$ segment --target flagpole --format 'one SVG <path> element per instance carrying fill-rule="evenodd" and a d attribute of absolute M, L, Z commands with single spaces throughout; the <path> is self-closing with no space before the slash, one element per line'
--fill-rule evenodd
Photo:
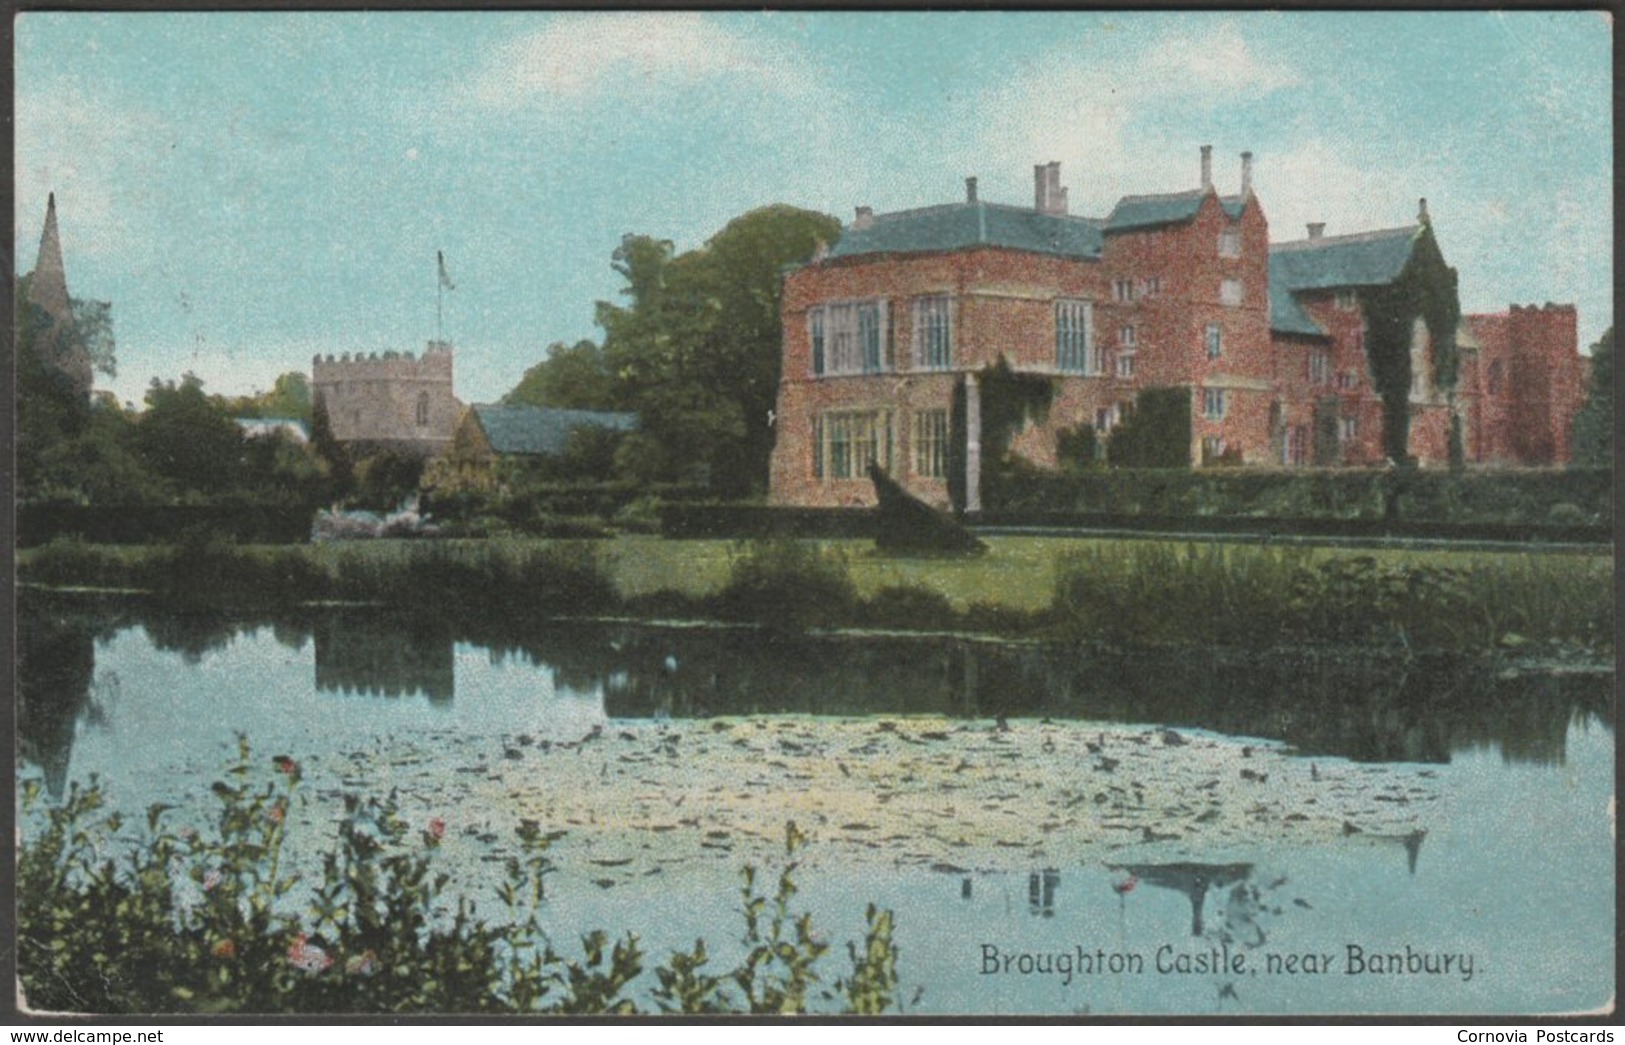
<path fill-rule="evenodd" d="M 437 342 L 443 342 L 443 303 L 444 279 L 442 274 L 444 270 L 443 263 L 443 255 L 437 251 L 437 274 L 436 278 L 437 290 L 437 323 L 436 338 Z"/>

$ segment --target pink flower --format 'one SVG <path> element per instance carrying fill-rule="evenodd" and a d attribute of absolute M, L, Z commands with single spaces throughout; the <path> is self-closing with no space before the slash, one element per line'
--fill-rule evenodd
<path fill-rule="evenodd" d="M 236 946 L 234 940 L 230 938 L 226 938 L 215 944 L 211 949 L 211 955 L 217 959 L 228 960 L 236 957 Z"/>
<path fill-rule="evenodd" d="M 428 823 L 427 828 L 428 832 L 434 839 L 439 840 L 443 838 L 446 828 L 446 822 L 441 818 L 437 817 L 431 819 Z"/>
<path fill-rule="evenodd" d="M 304 972 L 311 974 L 319 973 L 332 965 L 332 958 L 319 946 L 308 943 L 305 933 L 299 933 L 287 950 L 287 958 L 290 964 Z"/>
<path fill-rule="evenodd" d="M 1137 877 L 1131 874 L 1126 879 L 1112 883 L 1113 890 L 1120 895 L 1125 895 L 1133 890 L 1138 883 Z"/>
<path fill-rule="evenodd" d="M 223 877 L 219 870 L 211 869 L 205 872 L 202 882 L 202 886 L 205 892 L 212 891 L 222 881 Z"/>
<path fill-rule="evenodd" d="M 284 755 L 278 755 L 273 758 L 273 764 L 278 771 L 286 775 L 295 776 L 299 774 L 300 770 L 299 764 L 295 760 L 288 756 Z"/>
<path fill-rule="evenodd" d="M 269 807 L 266 814 L 268 820 L 275 824 L 280 824 L 284 821 L 285 815 L 285 807 L 279 803 Z"/>

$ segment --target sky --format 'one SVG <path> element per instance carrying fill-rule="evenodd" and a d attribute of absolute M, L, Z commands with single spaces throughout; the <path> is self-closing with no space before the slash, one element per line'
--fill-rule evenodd
<path fill-rule="evenodd" d="M 194 372 L 213 393 L 267 390 L 280 372 L 309 369 L 311 354 L 419 349 L 437 333 L 437 250 L 456 288 L 444 293 L 443 334 L 456 344 L 456 393 L 468 403 L 498 399 L 555 343 L 595 337 L 594 302 L 622 299 L 610 256 L 625 233 L 649 234 L 691 250 L 744 211 L 781 202 L 850 219 L 859 204 L 882 212 L 957 200 L 974 174 L 983 200 L 1032 205 L 1032 165 L 1059 159 L 1073 212 L 1104 217 L 1120 195 L 1196 188 L 1200 145 L 1212 144 L 1217 188 L 1236 192 L 1242 150 L 1255 153 L 1254 187 L 1276 241 L 1303 238 L 1305 222 L 1326 221 L 1328 235 L 1412 224 L 1423 196 L 1469 313 L 1550 301 L 1577 304 L 1582 350 L 1612 325 L 1611 24 L 1602 13 L 1575 12 L 1279 13 L 468 12 L 24 13 L 15 20 L 16 267 L 33 269 L 48 193 L 54 191 L 71 293 L 113 303 L 119 374 L 97 384 L 138 405 L 149 381 Z"/>

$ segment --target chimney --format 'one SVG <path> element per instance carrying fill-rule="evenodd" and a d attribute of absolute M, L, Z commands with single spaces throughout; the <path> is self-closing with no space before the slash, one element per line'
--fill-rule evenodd
<path fill-rule="evenodd" d="M 1034 170 L 1035 198 L 1035 208 L 1038 212 L 1046 214 L 1067 214 L 1067 191 L 1060 186 L 1060 164 L 1057 160 L 1046 164 L 1035 165 Z"/>
<path fill-rule="evenodd" d="M 1324 222 L 1307 223 L 1308 238 L 1311 240 L 1317 240 L 1322 238 L 1326 225 Z"/>
<path fill-rule="evenodd" d="M 1241 194 L 1244 198 L 1252 194 L 1252 165 L 1253 153 L 1245 150 L 1241 154 Z"/>
<path fill-rule="evenodd" d="M 978 202 L 977 187 L 977 178 L 973 176 L 965 178 L 966 200 L 967 204 L 974 204 Z"/>
<path fill-rule="evenodd" d="M 1212 189 L 1212 145 L 1204 145 L 1200 147 L 1201 162 L 1200 167 L 1201 177 L 1200 188 L 1205 193 Z"/>
<path fill-rule="evenodd" d="M 1430 225 L 1430 218 L 1428 210 L 1426 198 L 1419 198 L 1419 204 L 1418 215 L 1417 219 L 1420 225 Z"/>
<path fill-rule="evenodd" d="M 863 230 L 871 228 L 874 223 L 874 214 L 871 206 L 857 206 L 854 220 L 851 227 L 855 230 Z"/>

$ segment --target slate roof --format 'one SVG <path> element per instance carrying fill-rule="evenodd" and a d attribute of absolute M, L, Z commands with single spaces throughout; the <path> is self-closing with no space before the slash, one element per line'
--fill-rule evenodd
<path fill-rule="evenodd" d="M 1303 311 L 1295 295 L 1303 291 L 1383 285 L 1396 280 L 1408 262 L 1422 226 L 1417 225 L 1344 236 L 1309 239 L 1271 245 L 1269 256 L 1269 289 L 1272 331 L 1291 334 L 1324 335 L 1325 331 Z"/>
<path fill-rule="evenodd" d="M 876 215 L 868 228 L 845 227 L 839 241 L 828 251 L 830 259 L 871 254 L 941 252 L 980 246 L 993 246 L 1068 257 L 1098 259 L 1103 245 L 1100 220 L 1077 216 L 1044 214 L 1028 208 L 982 202 L 957 203 Z"/>
<path fill-rule="evenodd" d="M 579 428 L 598 427 L 621 432 L 636 429 L 638 419 L 636 413 L 626 413 L 494 405 L 476 405 L 471 408 L 493 451 L 498 454 L 539 455 L 558 455 L 563 453 L 571 433 Z"/>
<path fill-rule="evenodd" d="M 1154 195 L 1125 196 L 1121 198 L 1105 221 L 1105 233 L 1129 231 L 1185 222 L 1194 218 L 1207 194 L 1205 189 L 1177 193 Z M 1228 196 L 1218 198 L 1225 213 L 1232 219 L 1239 218 L 1245 209 L 1245 198 L 1241 196 Z"/>

